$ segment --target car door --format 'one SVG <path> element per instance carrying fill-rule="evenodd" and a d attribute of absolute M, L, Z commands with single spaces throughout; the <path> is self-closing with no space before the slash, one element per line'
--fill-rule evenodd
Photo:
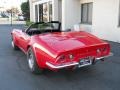
<path fill-rule="evenodd" d="M 24 32 L 23 31 L 19 37 L 19 44 L 21 49 L 25 52 L 27 51 L 27 47 L 30 41 L 30 36 Z"/>

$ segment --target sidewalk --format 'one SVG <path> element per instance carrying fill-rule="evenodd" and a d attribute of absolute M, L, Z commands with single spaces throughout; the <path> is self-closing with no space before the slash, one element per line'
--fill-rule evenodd
<path fill-rule="evenodd" d="M 11 24 L 11 20 L 10 20 L 7 18 L 0 18 L 0 25 L 3 24 L 1 25 L 6 24 Z M 25 24 L 25 21 L 14 21 L 13 19 L 12 24 Z"/>
<path fill-rule="evenodd" d="M 25 24 L 25 21 L 12 21 L 12 24 Z M 0 24 L 11 24 L 11 21 L 8 21 L 0 20 Z"/>

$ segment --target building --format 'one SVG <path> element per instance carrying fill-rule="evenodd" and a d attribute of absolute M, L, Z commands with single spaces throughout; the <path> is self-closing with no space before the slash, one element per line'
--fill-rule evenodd
<path fill-rule="evenodd" d="M 30 15 L 31 21 L 37 22 L 38 21 L 43 21 L 58 20 L 62 22 L 62 30 L 65 30 L 71 28 L 71 29 L 75 26 L 73 25 L 79 24 L 81 29 L 86 30 L 91 33 L 92 33 L 97 36 L 101 38 L 102 39 L 118 42 L 120 42 L 120 0 L 30 0 Z"/>

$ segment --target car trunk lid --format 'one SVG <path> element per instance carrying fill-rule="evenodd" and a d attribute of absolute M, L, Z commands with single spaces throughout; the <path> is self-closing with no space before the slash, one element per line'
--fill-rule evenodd
<path fill-rule="evenodd" d="M 54 50 L 58 52 L 61 52 L 68 51 L 76 49 L 81 48 L 92 46 L 93 46 L 105 43 L 105 42 L 90 34 L 86 32 L 81 31 L 79 32 L 69 32 L 53 33 L 39 35 L 40 40 L 41 40 L 48 46 Z"/>

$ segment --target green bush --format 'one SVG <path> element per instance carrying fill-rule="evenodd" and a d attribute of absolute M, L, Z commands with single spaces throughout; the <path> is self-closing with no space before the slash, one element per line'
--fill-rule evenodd
<path fill-rule="evenodd" d="M 29 26 L 34 23 L 28 20 L 26 22 L 26 26 Z"/>

